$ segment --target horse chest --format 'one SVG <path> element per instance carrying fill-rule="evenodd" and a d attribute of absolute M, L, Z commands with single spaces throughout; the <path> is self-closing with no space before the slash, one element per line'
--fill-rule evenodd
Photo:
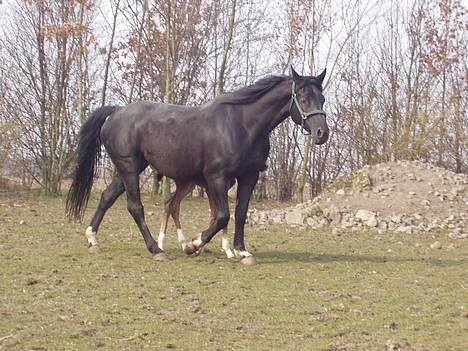
<path fill-rule="evenodd" d="M 263 140 L 253 145 L 253 147 L 247 149 L 243 154 L 241 163 L 241 167 L 240 167 L 242 171 L 258 171 L 258 172 L 266 170 L 267 166 L 266 162 L 269 154 L 270 147 L 269 140 Z"/>

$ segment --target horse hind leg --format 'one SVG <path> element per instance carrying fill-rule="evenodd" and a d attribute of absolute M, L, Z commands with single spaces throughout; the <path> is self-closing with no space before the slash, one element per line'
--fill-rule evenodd
<path fill-rule="evenodd" d="M 157 243 L 152 236 L 145 221 L 144 214 L 144 208 L 141 199 L 139 183 L 139 172 L 126 172 L 122 170 L 118 170 L 125 185 L 125 189 L 127 194 L 127 208 L 138 227 L 144 239 L 147 249 L 153 254 L 156 261 L 166 260 L 164 252 L 160 249 Z"/>
<path fill-rule="evenodd" d="M 194 185 L 191 185 L 191 183 L 184 183 L 176 182 L 176 190 L 174 194 L 165 202 L 163 216 L 161 222 L 160 231 L 158 237 L 158 245 L 163 251 L 165 244 L 166 234 L 169 217 L 172 216 L 177 229 L 178 241 L 183 247 L 185 243 L 185 237 L 184 237 L 179 218 L 180 204 L 184 197 L 193 189 Z"/>
<path fill-rule="evenodd" d="M 164 206 L 164 211 L 163 216 L 161 222 L 160 231 L 159 233 L 157 243 L 158 241 L 158 246 L 163 250 L 164 250 L 166 233 L 168 222 L 171 211 L 171 206 L 172 202 L 174 199 L 174 195 L 172 195 L 166 202 Z"/>
<path fill-rule="evenodd" d="M 115 176 L 110 184 L 103 192 L 98 206 L 89 225 L 86 230 L 85 235 L 88 242 L 89 251 L 93 252 L 97 251 L 98 247 L 97 237 L 97 232 L 104 216 L 108 209 L 114 204 L 116 200 L 125 190 L 122 180 L 117 176 Z"/>
<path fill-rule="evenodd" d="M 183 232 L 180 220 L 180 205 L 183 199 L 194 189 L 195 185 L 194 183 L 184 183 L 176 182 L 176 191 L 174 195 L 173 200 L 170 207 L 170 213 L 174 221 L 177 231 L 178 241 L 181 246 L 182 250 L 185 251 L 186 243 L 186 239 Z"/>

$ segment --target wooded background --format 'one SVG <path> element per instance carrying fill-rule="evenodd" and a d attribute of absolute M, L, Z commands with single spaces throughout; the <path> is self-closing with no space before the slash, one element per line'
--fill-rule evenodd
<path fill-rule="evenodd" d="M 422 159 L 457 172 L 467 172 L 466 138 L 467 134 L 467 8 L 458 0 L 195 0 L 2 0 L 0 6 L 0 176 L 17 178 L 26 186 L 37 185 L 47 194 L 59 193 L 73 170 L 73 162 L 79 128 L 91 110 L 105 104 L 126 104 L 138 100 L 150 100 L 192 105 L 201 104 L 224 92 L 237 89 L 269 74 L 287 74 L 290 63 L 304 75 L 318 74 L 326 66 L 325 94 L 331 137 L 327 144 L 315 148 L 292 122 L 284 123 L 272 133 L 269 168 L 263 175 L 254 195 L 285 201 L 313 196 L 320 191 L 324 183 L 364 165 L 399 159 Z M 109 160 L 104 158 L 101 176 L 105 180 L 113 172 Z M 147 170 L 144 182 L 152 177 Z"/>

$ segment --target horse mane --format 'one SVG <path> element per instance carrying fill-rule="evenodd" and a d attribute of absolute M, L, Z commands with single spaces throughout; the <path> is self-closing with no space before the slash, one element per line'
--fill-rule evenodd
<path fill-rule="evenodd" d="M 247 104 L 252 103 L 256 101 L 280 83 L 290 78 L 291 77 L 285 76 L 269 76 L 259 80 L 253 84 L 239 89 L 233 92 L 224 94 L 218 97 L 218 101 L 223 104 L 229 104 L 236 105 Z"/>

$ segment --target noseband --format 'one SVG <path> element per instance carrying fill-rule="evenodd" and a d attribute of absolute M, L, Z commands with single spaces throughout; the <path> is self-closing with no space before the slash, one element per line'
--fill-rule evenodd
<path fill-rule="evenodd" d="M 320 109 L 318 110 L 314 110 L 307 112 L 305 112 L 302 108 L 297 97 L 295 87 L 296 89 L 296 84 L 294 80 L 292 82 L 291 94 L 291 98 L 289 106 L 289 111 L 291 115 L 291 111 L 293 104 L 295 104 L 300 114 L 301 118 L 301 123 L 302 133 L 305 135 L 310 135 L 311 133 L 307 131 L 304 127 L 304 124 L 307 119 L 315 115 L 322 115 L 326 117 L 326 112 Z"/>

